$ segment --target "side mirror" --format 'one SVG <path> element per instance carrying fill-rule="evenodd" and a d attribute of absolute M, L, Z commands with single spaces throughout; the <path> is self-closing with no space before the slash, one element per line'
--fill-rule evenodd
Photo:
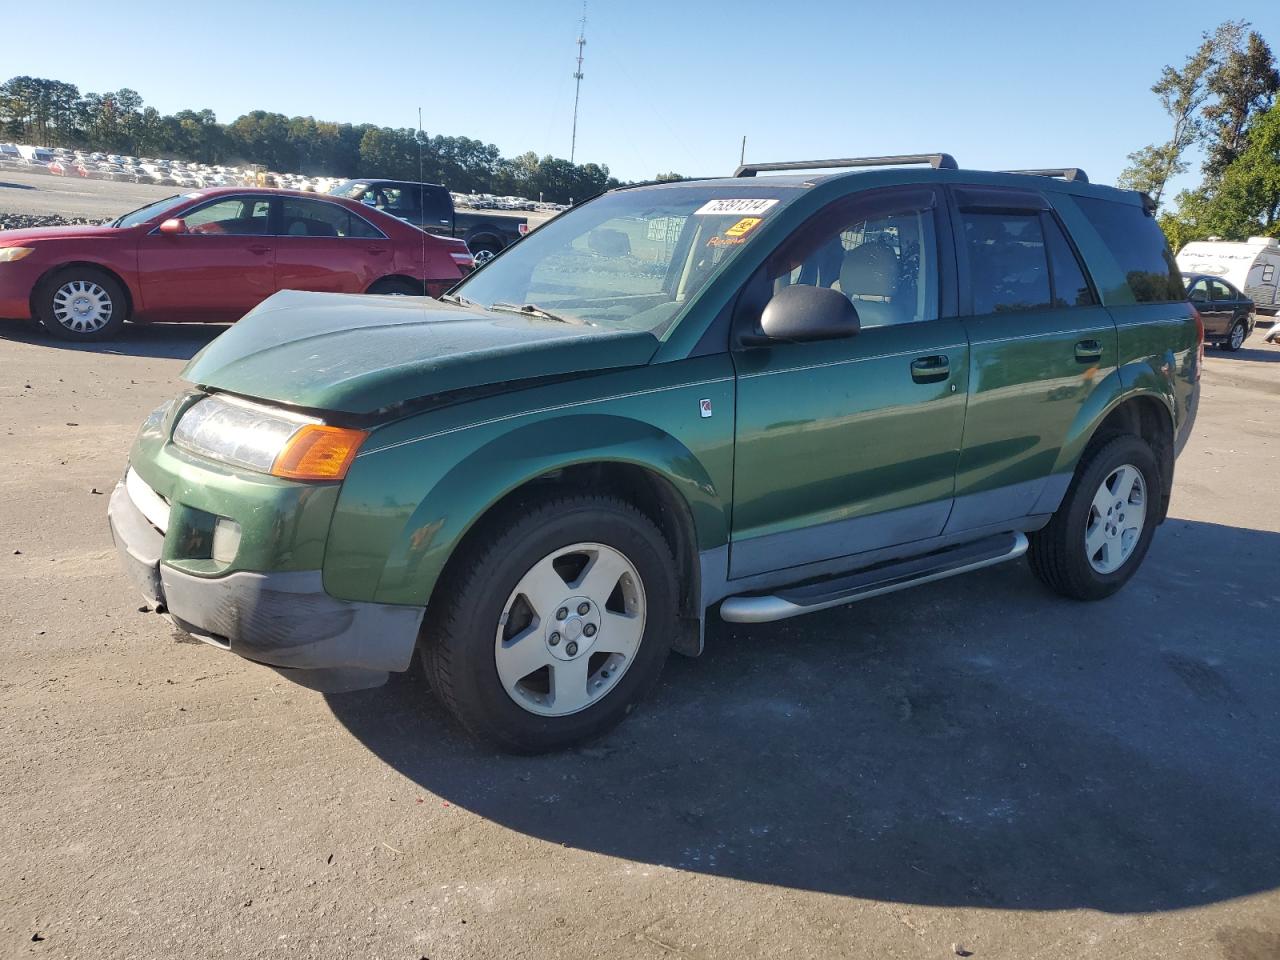
<path fill-rule="evenodd" d="M 765 306 L 761 318 L 761 327 L 766 336 L 773 340 L 802 342 L 844 338 L 856 335 L 861 329 L 856 309 L 848 298 L 839 292 L 829 288 L 806 285 L 794 285 L 783 288 Z"/>
<path fill-rule="evenodd" d="M 188 229 L 185 221 L 181 218 L 170 218 L 162 222 L 158 229 L 161 234 L 172 236 L 177 235 L 182 235 L 188 233 Z"/>

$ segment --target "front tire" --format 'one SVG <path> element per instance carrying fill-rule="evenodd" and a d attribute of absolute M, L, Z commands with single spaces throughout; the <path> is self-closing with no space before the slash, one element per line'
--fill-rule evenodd
<path fill-rule="evenodd" d="M 558 749 L 597 736 L 618 724 L 656 683 L 676 632 L 677 568 L 666 540 L 651 520 L 628 502 L 606 495 L 566 494 L 516 505 L 491 519 L 470 541 L 435 590 L 421 653 L 430 684 L 467 731 L 510 752 L 535 753 Z"/>
<path fill-rule="evenodd" d="M 1114 594 L 1134 575 L 1145 556 L 1158 521 L 1161 479 L 1157 463 L 1149 445 L 1138 436 L 1122 435 L 1101 444 L 1087 452 L 1060 507 L 1046 527 L 1030 535 L 1029 559 L 1034 572 L 1049 588 L 1063 596 L 1081 600 L 1099 600 Z"/>
<path fill-rule="evenodd" d="M 128 316 L 128 302 L 121 284 L 106 272 L 88 267 L 69 267 L 57 272 L 42 282 L 35 296 L 35 313 L 42 326 L 51 334 L 65 340 L 87 342 L 115 338 Z"/>

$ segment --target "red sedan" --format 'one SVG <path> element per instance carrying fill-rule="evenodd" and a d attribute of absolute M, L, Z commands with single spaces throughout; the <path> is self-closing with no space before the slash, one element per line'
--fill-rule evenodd
<path fill-rule="evenodd" d="M 69 340 L 96 340 L 115 336 L 125 321 L 233 322 L 279 289 L 437 296 L 470 271 L 474 262 L 463 241 L 426 234 L 407 223 L 358 202 L 274 189 L 223 188 L 198 191 L 162 200 L 125 215 L 106 226 L 63 227 L 0 231 L 0 317 L 38 320 L 52 333 Z"/>

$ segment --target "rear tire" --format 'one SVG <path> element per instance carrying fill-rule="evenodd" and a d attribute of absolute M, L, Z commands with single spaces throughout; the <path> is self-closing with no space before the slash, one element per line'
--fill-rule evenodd
<path fill-rule="evenodd" d="M 1058 595 L 1080 600 L 1099 600 L 1114 594 L 1132 577 L 1144 559 L 1157 523 L 1162 486 L 1158 466 L 1148 443 L 1136 436 L 1123 434 L 1086 451 L 1065 497 L 1047 527 L 1030 535 L 1029 557 L 1033 573 Z M 1130 469 L 1139 475 L 1124 489 L 1112 489 L 1113 483 L 1128 484 Z"/>
<path fill-rule="evenodd" d="M 1223 349 L 1229 352 L 1237 352 L 1242 348 L 1248 335 L 1248 325 L 1246 320 L 1241 318 L 1234 323 L 1222 344 Z"/>
<path fill-rule="evenodd" d="M 105 271 L 89 267 L 68 267 L 54 273 L 39 285 L 34 298 L 35 315 L 46 331 L 59 338 L 71 341 L 88 342 L 112 339 L 117 336 L 128 315 L 128 301 L 122 285 Z"/>
<path fill-rule="evenodd" d="M 469 246 L 476 267 L 478 268 L 491 260 L 501 252 L 502 247 L 489 241 L 482 241 Z"/>
<path fill-rule="evenodd" d="M 410 281 L 402 278 L 385 278 L 376 282 L 369 288 L 368 293 L 372 294 L 398 296 L 423 296 L 425 292 Z"/>
<path fill-rule="evenodd" d="M 433 594 L 421 655 L 431 686 L 457 720 L 472 734 L 512 753 L 537 753 L 558 749 L 597 736 L 619 723 L 657 682 L 676 632 L 678 591 L 671 549 L 654 523 L 630 503 L 607 495 L 566 494 L 520 503 L 490 519 L 463 549 Z"/>

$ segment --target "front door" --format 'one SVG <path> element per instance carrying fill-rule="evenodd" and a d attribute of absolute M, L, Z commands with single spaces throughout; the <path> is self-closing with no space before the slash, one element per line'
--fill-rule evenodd
<path fill-rule="evenodd" d="M 737 382 L 736 443 L 730 577 L 738 578 L 929 538 L 941 533 L 950 511 L 965 414 L 968 348 L 960 321 L 940 318 L 940 300 L 949 300 L 949 232 L 941 192 L 929 186 L 861 193 L 830 205 L 784 242 L 755 276 L 734 322 L 738 332 L 757 324 L 763 303 L 780 288 L 800 283 L 831 287 L 849 297 L 858 311 L 862 330 L 850 338 L 807 343 L 775 342 L 734 347 Z"/>
<path fill-rule="evenodd" d="M 220 198 L 178 214 L 186 223 L 187 233 L 172 235 L 153 231 L 138 241 L 139 280 L 145 313 L 156 319 L 235 321 L 275 291 L 275 240 L 270 234 L 270 196 L 248 195 Z"/>
<path fill-rule="evenodd" d="M 1005 524 L 1041 509 L 1042 497 L 1052 511 L 1071 476 L 1053 474 L 1062 446 L 1088 398 L 1117 368 L 1117 333 L 1109 312 L 1100 304 L 1063 229 L 1043 196 L 1033 191 L 985 188 L 955 188 L 955 216 L 961 299 L 970 348 L 969 398 L 963 451 L 957 477 L 955 506 L 947 528 L 949 533 Z"/>

